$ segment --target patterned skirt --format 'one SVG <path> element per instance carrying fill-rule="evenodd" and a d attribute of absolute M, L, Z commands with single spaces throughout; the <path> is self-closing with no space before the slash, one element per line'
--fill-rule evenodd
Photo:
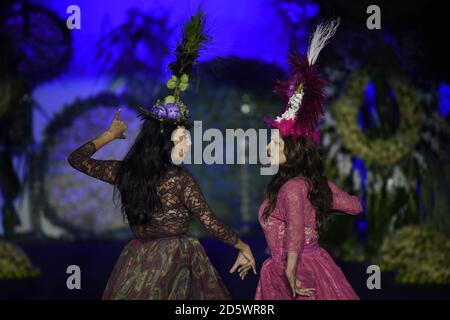
<path fill-rule="evenodd" d="M 177 300 L 224 299 L 231 299 L 230 295 L 218 273 L 209 260 L 202 246 L 197 239 L 185 236 L 147 240 L 133 239 L 125 246 L 113 270 L 101 299 Z"/>

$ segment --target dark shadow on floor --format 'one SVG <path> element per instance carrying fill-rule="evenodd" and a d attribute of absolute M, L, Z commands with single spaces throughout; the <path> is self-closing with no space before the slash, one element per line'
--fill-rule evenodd
<path fill-rule="evenodd" d="M 44 243 L 24 243 L 20 244 L 35 265 L 41 269 L 42 275 L 36 279 L 14 280 L 0 280 L 0 299 L 100 299 L 108 278 L 121 251 L 127 241 L 105 241 L 57 242 L 53 241 Z M 382 290 L 367 290 L 366 283 L 368 275 L 366 271 L 367 265 L 354 263 L 347 263 L 337 260 L 337 262 L 360 297 L 366 299 L 448 299 L 450 295 L 450 286 L 412 286 L 398 285 L 394 283 L 392 274 L 382 273 Z M 208 238 L 200 239 L 212 263 L 217 269 L 231 293 L 234 299 L 253 299 L 257 283 L 257 277 L 250 273 L 243 282 L 236 274 L 230 275 L 228 271 L 234 262 L 237 254 L 236 250 L 225 245 L 217 240 Z M 82 282 L 81 290 L 67 290 L 66 283 L 67 277 L 66 268 L 70 265 L 77 265 L 81 268 Z M 264 238 L 244 238 L 252 247 L 259 270 L 263 261 L 267 256 L 265 252 L 266 246 Z"/>

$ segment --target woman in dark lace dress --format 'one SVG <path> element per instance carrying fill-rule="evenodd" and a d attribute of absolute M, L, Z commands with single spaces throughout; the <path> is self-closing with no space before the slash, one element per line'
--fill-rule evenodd
<path fill-rule="evenodd" d="M 186 235 L 191 216 L 197 217 L 210 233 L 227 244 L 239 250 L 237 261 L 244 261 L 254 269 L 255 262 L 250 249 L 234 232 L 217 219 L 207 204 L 199 186 L 191 174 L 182 167 L 172 163 L 173 158 L 181 160 L 190 144 L 190 139 L 184 126 L 165 122 L 161 122 L 150 116 L 146 116 L 138 137 L 122 161 L 110 160 L 95 160 L 91 156 L 103 146 L 117 138 L 124 138 L 123 134 L 127 127 L 118 117 L 117 112 L 110 127 L 104 134 L 80 147 L 71 153 L 68 159 L 70 165 L 81 172 L 114 185 L 120 196 L 123 212 L 135 237 L 124 248 L 112 272 L 103 295 L 103 299 L 231 299 L 230 295 L 219 275 L 212 265 L 199 241 Z"/>

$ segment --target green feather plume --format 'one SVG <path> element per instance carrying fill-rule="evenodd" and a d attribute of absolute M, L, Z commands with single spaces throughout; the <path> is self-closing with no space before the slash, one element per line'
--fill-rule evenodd
<path fill-rule="evenodd" d="M 211 39 L 209 35 L 205 33 L 205 14 L 201 8 L 198 8 L 196 12 L 184 26 L 182 32 L 182 40 L 177 42 L 177 47 L 175 51 L 176 60 L 169 64 L 168 68 L 172 70 L 173 74 L 180 78 L 183 74 L 190 75 L 193 66 L 196 62 L 199 56 L 199 52 L 204 49 L 206 45 Z"/>

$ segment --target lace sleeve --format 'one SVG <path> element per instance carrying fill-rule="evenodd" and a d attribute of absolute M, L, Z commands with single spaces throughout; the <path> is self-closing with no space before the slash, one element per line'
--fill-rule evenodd
<path fill-rule="evenodd" d="M 328 184 L 332 192 L 332 196 L 333 200 L 332 205 L 332 210 L 334 210 L 353 215 L 356 215 L 363 211 L 363 208 L 358 198 L 349 194 L 342 190 L 336 185 L 332 182 L 328 180 Z"/>
<path fill-rule="evenodd" d="M 115 180 L 117 172 L 120 166 L 120 161 L 112 160 L 97 160 L 92 158 L 92 155 L 97 151 L 94 143 L 91 141 L 81 146 L 71 153 L 68 158 L 68 162 L 71 166 L 77 170 L 97 179 L 99 179 L 108 183 L 113 184 Z"/>
<path fill-rule="evenodd" d="M 286 222 L 286 228 L 283 248 L 287 252 L 291 252 L 300 253 L 305 241 L 305 216 L 306 214 L 304 206 L 307 200 L 307 191 L 305 183 L 301 181 L 290 180 L 283 185 L 279 192 L 281 203 L 284 210 L 284 214 Z"/>
<path fill-rule="evenodd" d="M 190 210 L 192 214 L 196 216 L 210 233 L 223 242 L 231 246 L 235 245 L 239 239 L 237 235 L 217 218 L 209 207 L 199 186 L 191 174 L 184 170 L 182 172 L 183 187 L 182 196 L 184 205 Z"/>

